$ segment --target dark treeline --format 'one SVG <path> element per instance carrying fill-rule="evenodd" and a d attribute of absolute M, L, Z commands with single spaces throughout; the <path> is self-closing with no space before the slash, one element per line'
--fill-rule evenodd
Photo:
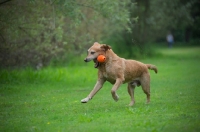
<path fill-rule="evenodd" d="M 200 2 L 196 0 L 122 0 L 109 1 L 105 0 L 98 1 L 92 0 L 69 0 L 65 1 L 61 0 L 45 0 L 41 1 L 31 0 L 1 0 L 0 4 L 0 61 L 1 67 L 13 67 L 32 66 L 37 67 L 48 65 L 52 60 L 57 60 L 63 62 L 71 59 L 70 56 L 78 56 L 84 52 L 92 43 L 96 41 L 108 43 L 114 47 L 119 52 L 124 53 L 125 50 L 128 57 L 136 56 L 136 54 L 147 54 L 148 43 L 163 42 L 165 41 L 165 37 L 168 32 L 172 32 L 176 41 L 185 42 L 189 42 L 193 41 L 198 42 L 200 34 Z"/>

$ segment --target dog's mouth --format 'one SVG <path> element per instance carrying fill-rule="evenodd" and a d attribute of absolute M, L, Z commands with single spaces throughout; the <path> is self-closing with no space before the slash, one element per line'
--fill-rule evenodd
<path fill-rule="evenodd" d="M 97 58 L 96 58 L 93 60 L 95 64 L 94 63 L 94 68 L 98 68 L 100 64 L 97 60 Z"/>

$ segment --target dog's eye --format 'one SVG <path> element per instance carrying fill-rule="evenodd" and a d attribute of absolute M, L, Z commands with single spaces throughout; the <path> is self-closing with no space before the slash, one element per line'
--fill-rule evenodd
<path fill-rule="evenodd" d="M 96 52 L 91 52 L 91 54 L 94 54 Z"/>

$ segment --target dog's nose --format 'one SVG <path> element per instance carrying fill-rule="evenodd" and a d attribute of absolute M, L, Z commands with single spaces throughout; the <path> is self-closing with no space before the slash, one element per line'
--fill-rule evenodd
<path fill-rule="evenodd" d="M 87 62 L 87 58 L 85 58 L 84 61 Z"/>

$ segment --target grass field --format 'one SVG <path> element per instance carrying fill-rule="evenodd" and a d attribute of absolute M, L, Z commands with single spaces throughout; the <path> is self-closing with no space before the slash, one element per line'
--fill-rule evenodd
<path fill-rule="evenodd" d="M 86 104 L 81 104 L 80 100 L 88 95 L 92 89 L 96 81 L 97 75 L 97 70 L 93 68 L 93 62 L 80 66 L 59 67 L 55 68 L 50 67 L 37 71 L 28 68 L 21 70 L 0 70 L 0 132 L 7 132 L 13 131 L 18 132 L 28 131 L 29 132 L 35 131 L 58 132 L 88 132 L 92 131 L 117 132 L 138 131 L 151 132 L 196 132 L 200 131 L 200 47 L 192 47 L 188 48 L 180 48 L 166 49 L 162 48 L 157 51 L 159 56 L 157 57 L 140 60 L 145 63 L 151 63 L 157 65 L 158 69 L 158 75 L 151 71 L 151 104 L 145 104 L 147 98 L 140 87 L 136 88 L 135 97 L 136 103 L 133 107 L 128 107 L 130 99 L 127 90 L 126 85 L 122 85 L 117 92 L 120 97 L 119 101 L 115 102 L 112 98 L 110 92 L 112 85 L 107 82 L 104 86 L 94 98 Z M 84 59 L 80 57 L 80 62 Z"/>

